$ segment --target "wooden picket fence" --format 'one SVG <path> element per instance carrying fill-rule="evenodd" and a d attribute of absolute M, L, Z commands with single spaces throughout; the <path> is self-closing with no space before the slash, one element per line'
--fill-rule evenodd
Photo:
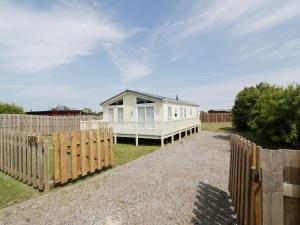
<path fill-rule="evenodd" d="M 99 116 L 86 115 L 78 116 L 40 116 L 21 114 L 0 114 L 0 129 L 8 130 L 25 131 L 33 132 L 38 133 L 42 135 L 50 135 L 55 132 L 69 131 L 76 130 L 80 130 L 80 121 L 93 120 L 98 120 L 102 118 Z"/>
<path fill-rule="evenodd" d="M 232 114 L 230 113 L 213 113 L 201 112 L 200 116 L 201 122 L 232 122 Z"/>
<path fill-rule="evenodd" d="M 294 150 L 271 150 L 263 149 L 255 144 L 237 135 L 231 135 L 231 142 L 230 168 L 229 181 L 229 190 L 236 213 L 239 225 L 300 225 L 300 151 Z"/>
<path fill-rule="evenodd" d="M 47 189 L 49 187 L 48 176 L 48 147 L 46 142 L 42 141 L 41 136 L 35 133 L 5 130 L 0 130 L 0 171 L 1 171 L 25 183 L 41 190 Z"/>
<path fill-rule="evenodd" d="M 85 176 L 89 173 L 93 173 L 104 168 L 113 166 L 114 161 L 113 138 L 112 129 L 106 128 L 95 130 L 89 130 L 66 132 L 54 133 L 53 138 L 54 164 L 54 184 L 62 183 L 61 184 L 68 182 L 70 180 L 74 180 L 81 176 Z"/>

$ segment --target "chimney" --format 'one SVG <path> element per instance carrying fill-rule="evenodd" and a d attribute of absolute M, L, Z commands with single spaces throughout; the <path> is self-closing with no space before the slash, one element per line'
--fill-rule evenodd
<path fill-rule="evenodd" d="M 176 100 L 178 101 L 179 100 L 179 96 L 177 94 L 176 96 Z"/>

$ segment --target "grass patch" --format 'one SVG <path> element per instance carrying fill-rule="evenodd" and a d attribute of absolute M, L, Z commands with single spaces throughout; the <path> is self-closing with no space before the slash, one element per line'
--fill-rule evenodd
<path fill-rule="evenodd" d="M 114 146 L 115 152 L 115 166 L 119 166 L 125 164 L 129 162 L 145 155 L 159 149 L 161 147 L 157 146 L 137 146 L 129 144 L 117 144 Z"/>
<path fill-rule="evenodd" d="M 255 133 L 254 131 L 236 131 L 232 125 L 231 123 L 225 122 L 212 122 L 210 123 L 202 123 L 202 130 L 205 131 L 221 132 L 234 133 L 239 135 L 262 147 L 262 148 L 269 149 L 293 149 L 294 147 L 290 145 L 287 145 L 275 143 L 270 140 L 267 136 Z"/>
<path fill-rule="evenodd" d="M 232 124 L 229 122 L 202 122 L 201 125 L 202 127 L 202 131 L 206 131 L 223 132 L 231 132 L 233 131 Z"/>
<path fill-rule="evenodd" d="M 16 203 L 23 201 L 32 197 L 40 194 L 40 192 L 17 180 L 1 172 L 0 173 L 0 208 L 3 208 L 13 204 Z"/>

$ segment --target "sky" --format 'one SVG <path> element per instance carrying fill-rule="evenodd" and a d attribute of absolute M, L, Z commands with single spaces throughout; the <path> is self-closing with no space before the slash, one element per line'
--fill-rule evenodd
<path fill-rule="evenodd" d="M 285 86 L 292 82 L 300 82 L 300 0 L 142 0 L 48 0 L 6 1 L 0 0 L 0 101 L 22 105 L 26 111 L 35 110 L 47 110 L 59 104 L 78 109 L 88 107 L 96 111 L 100 110 L 100 102 L 126 89 L 130 89 L 170 97 L 178 95 L 180 99 L 198 103 L 201 110 L 216 109 L 227 109 L 233 106 L 235 96 L 243 87 L 254 85 L 262 81 Z"/>

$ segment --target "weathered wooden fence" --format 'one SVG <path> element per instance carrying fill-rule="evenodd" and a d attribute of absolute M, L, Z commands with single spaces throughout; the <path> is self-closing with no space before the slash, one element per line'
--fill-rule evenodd
<path fill-rule="evenodd" d="M 211 113 L 201 112 L 200 117 L 201 121 L 204 122 L 232 122 L 232 114 L 230 113 Z"/>
<path fill-rule="evenodd" d="M 102 117 L 98 116 L 42 116 L 28 115 L 16 114 L 0 114 L 0 129 L 32 132 L 39 133 L 42 135 L 50 135 L 54 132 L 70 131 L 75 130 L 80 130 L 80 121 L 89 120 L 98 120 Z"/>
<path fill-rule="evenodd" d="M 258 147 L 253 143 L 237 135 L 232 135 L 231 140 L 230 173 L 229 178 L 229 190 L 237 216 L 238 224 L 249 225 L 300 225 L 300 151 L 292 150 L 269 150 Z"/>
<path fill-rule="evenodd" d="M 0 130 L 0 170 L 11 176 L 40 190 L 44 190 L 44 189 L 49 187 L 48 176 L 48 147 L 46 142 L 42 141 L 41 136 L 34 133 L 29 132 L 25 132 L 5 130 Z"/>
<path fill-rule="evenodd" d="M 112 130 L 107 128 L 103 128 L 105 129 L 90 130 L 66 132 L 54 133 L 53 138 L 54 164 L 54 184 L 60 183 L 62 184 L 72 180 L 76 179 L 80 176 L 83 176 L 101 169 L 112 166 L 114 162 L 114 156 Z"/>

